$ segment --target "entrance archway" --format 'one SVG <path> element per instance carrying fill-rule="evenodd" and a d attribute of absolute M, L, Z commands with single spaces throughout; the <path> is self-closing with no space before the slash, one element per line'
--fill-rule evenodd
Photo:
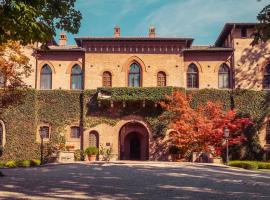
<path fill-rule="evenodd" d="M 141 124 L 137 122 L 129 122 L 123 126 L 120 130 L 119 135 L 119 159 L 122 160 L 148 160 L 149 158 L 149 134 L 147 129 Z"/>

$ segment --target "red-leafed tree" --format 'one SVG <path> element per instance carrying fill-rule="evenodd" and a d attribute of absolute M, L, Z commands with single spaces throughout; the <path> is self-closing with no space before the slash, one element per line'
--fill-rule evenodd
<path fill-rule="evenodd" d="M 224 128 L 227 127 L 230 131 L 230 144 L 238 144 L 245 138 L 241 133 L 247 126 L 252 124 L 251 120 L 247 118 L 238 118 L 236 115 L 236 111 L 231 110 L 229 111 L 223 111 L 221 103 L 208 102 L 205 104 L 201 104 L 194 108 L 190 107 L 192 98 L 191 96 L 186 97 L 182 92 L 175 92 L 171 97 L 167 97 L 167 101 L 161 102 L 161 106 L 172 113 L 170 128 L 174 129 L 170 136 L 172 143 L 180 148 L 185 152 L 187 157 L 191 152 L 211 152 L 218 156 L 220 154 L 223 147 L 223 136 Z"/>

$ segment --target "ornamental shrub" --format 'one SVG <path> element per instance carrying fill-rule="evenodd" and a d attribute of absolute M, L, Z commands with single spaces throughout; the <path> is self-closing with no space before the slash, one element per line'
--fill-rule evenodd
<path fill-rule="evenodd" d="M 270 171 L 270 162 L 257 162 L 258 168 L 259 169 L 269 169 Z"/>
<path fill-rule="evenodd" d="M 33 159 L 30 161 L 30 165 L 33 166 L 39 166 L 41 163 L 41 161 L 37 159 Z"/>
<path fill-rule="evenodd" d="M 256 170 L 258 169 L 258 165 L 257 162 L 253 161 L 230 161 L 229 164 L 229 166 L 242 168 L 245 169 L 252 170 Z"/>
<path fill-rule="evenodd" d="M 0 162 L 0 167 L 4 167 L 5 165 L 5 163 L 1 161 Z"/>
<path fill-rule="evenodd" d="M 75 149 L 74 156 L 74 160 L 77 161 L 84 161 L 85 157 L 85 155 L 84 151 L 77 149 L 76 151 Z"/>
<path fill-rule="evenodd" d="M 18 161 L 17 164 L 18 167 L 30 167 L 31 163 L 30 160 L 21 160 L 23 161 Z"/>
<path fill-rule="evenodd" d="M 88 155 L 97 155 L 99 152 L 98 148 L 94 146 L 90 146 L 85 150 L 85 154 Z"/>
<path fill-rule="evenodd" d="M 9 162 L 8 160 L 5 164 L 5 167 L 12 168 L 16 167 L 17 165 L 15 161 L 11 160 Z"/>

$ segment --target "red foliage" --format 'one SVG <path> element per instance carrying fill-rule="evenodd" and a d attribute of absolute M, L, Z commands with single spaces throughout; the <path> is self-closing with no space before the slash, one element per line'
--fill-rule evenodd
<path fill-rule="evenodd" d="M 229 144 L 238 144 L 245 138 L 241 133 L 247 126 L 253 124 L 251 120 L 247 118 L 236 118 L 236 110 L 224 111 L 222 110 L 222 106 L 220 103 L 208 102 L 205 104 L 200 104 L 197 108 L 193 108 L 190 106 L 191 96 L 186 97 L 183 93 L 179 92 L 175 92 L 173 96 L 167 97 L 167 102 L 161 102 L 161 106 L 172 113 L 174 114 L 171 120 L 171 128 L 176 130 L 170 134 L 171 139 L 174 145 L 178 146 L 184 150 L 184 152 L 211 152 L 218 156 L 220 154 L 223 147 L 224 140 L 223 138 L 224 132 L 224 128 L 227 127 L 230 131 L 230 137 Z"/>

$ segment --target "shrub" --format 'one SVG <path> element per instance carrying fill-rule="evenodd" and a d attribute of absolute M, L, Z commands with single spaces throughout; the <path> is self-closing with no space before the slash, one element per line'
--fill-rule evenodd
<path fill-rule="evenodd" d="M 33 166 L 39 166 L 41 163 L 41 161 L 37 159 L 33 159 L 30 161 L 30 165 Z"/>
<path fill-rule="evenodd" d="M 88 155 L 97 155 L 99 151 L 97 147 L 93 146 L 89 146 L 85 151 L 85 154 Z"/>
<path fill-rule="evenodd" d="M 8 161 L 5 163 L 5 167 L 12 168 L 16 167 L 17 166 L 16 162 L 11 160 L 12 161 Z"/>
<path fill-rule="evenodd" d="M 85 157 L 85 155 L 84 151 L 77 149 L 76 151 L 75 149 L 74 156 L 75 161 L 84 161 Z"/>
<path fill-rule="evenodd" d="M 259 169 L 269 169 L 270 171 L 270 162 L 257 162 L 258 168 Z"/>
<path fill-rule="evenodd" d="M 18 161 L 17 164 L 18 167 L 30 167 L 30 160 L 21 160 L 23 161 Z"/>
<path fill-rule="evenodd" d="M 255 170 L 258 169 L 258 165 L 257 162 L 253 161 L 230 161 L 229 164 L 229 166 L 237 167 L 251 170 Z"/>
<path fill-rule="evenodd" d="M 5 163 L 1 161 L 0 162 L 0 167 L 4 167 L 5 165 Z"/>
<path fill-rule="evenodd" d="M 170 147 L 169 150 L 169 154 L 181 154 L 182 152 L 181 148 L 180 148 L 177 146 L 174 145 Z"/>

